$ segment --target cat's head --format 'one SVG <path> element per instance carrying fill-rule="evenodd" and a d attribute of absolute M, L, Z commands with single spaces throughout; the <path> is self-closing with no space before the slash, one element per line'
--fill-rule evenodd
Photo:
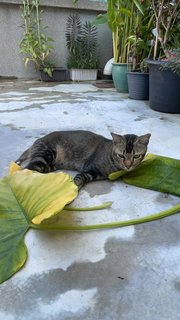
<path fill-rule="evenodd" d="M 113 158 L 116 165 L 118 167 L 122 169 L 127 170 L 129 171 L 134 169 L 143 159 L 146 153 L 147 149 L 147 148 L 151 134 L 147 134 L 140 136 L 138 136 L 131 134 L 124 135 L 124 136 L 113 133 L 111 133 L 113 140 Z"/>

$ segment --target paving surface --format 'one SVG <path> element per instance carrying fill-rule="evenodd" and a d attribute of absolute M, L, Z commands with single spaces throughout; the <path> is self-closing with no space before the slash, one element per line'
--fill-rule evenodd
<path fill-rule="evenodd" d="M 0 320 L 97 320 L 176 320 L 180 319 L 180 307 L 179 303 L 180 291 L 180 218 L 178 214 L 165 219 L 141 225 L 109 230 L 82 232 L 46 232 L 31 230 L 27 233 L 25 240 L 29 254 L 28 261 L 22 270 L 0 286 Z M 55 130 L 62 130 L 81 129 L 90 130 L 110 138 L 110 132 L 123 134 L 127 133 L 144 134 L 150 132 L 152 135 L 149 146 L 149 152 L 179 159 L 180 141 L 179 136 L 180 115 L 158 113 L 150 109 L 147 102 L 130 100 L 126 94 L 119 94 L 113 89 L 100 89 L 90 84 L 47 84 L 36 82 L 5 81 L 0 83 L 0 148 L 1 152 L 0 167 L 0 176 L 6 175 L 9 163 L 17 158 L 36 138 Z M 82 189 L 78 197 L 74 202 L 74 206 L 92 206 L 107 201 L 113 201 L 112 208 L 101 211 L 80 213 L 76 212 L 69 214 L 68 219 L 83 224 L 89 224 L 123 220 L 158 212 L 178 203 L 177 197 L 127 185 L 119 181 L 103 181 L 91 183 Z"/>

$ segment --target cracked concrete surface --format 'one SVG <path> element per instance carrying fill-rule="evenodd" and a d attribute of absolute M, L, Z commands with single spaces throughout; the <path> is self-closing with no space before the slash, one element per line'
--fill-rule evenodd
<path fill-rule="evenodd" d="M 179 229 L 180 225 L 179 214 L 164 219 L 146 224 L 116 229 L 91 231 L 87 232 L 43 232 L 30 229 L 25 239 L 29 254 L 27 263 L 21 271 L 0 286 L 0 320 L 71 320 L 120 320 L 180 320 L 179 296 L 180 286 L 180 234 Z M 109 137 L 111 131 L 124 134 L 128 133 L 143 134 L 151 131 L 152 136 L 149 147 L 149 152 L 179 159 L 180 144 L 179 133 L 180 115 L 158 113 L 150 109 L 147 102 L 130 100 L 126 94 L 119 94 L 113 89 L 99 89 L 91 84 L 52 84 L 28 81 L 1 81 L 0 86 L 0 148 L 1 152 L 0 171 L 0 177 L 6 175 L 10 161 L 16 159 L 36 138 L 55 130 L 62 130 L 79 129 L 90 130 Z M 180 201 L 177 197 L 127 185 L 119 181 L 100 181 L 91 183 L 84 188 L 74 202 L 74 206 L 87 206 L 98 205 L 105 201 L 113 201 L 112 208 L 101 211 L 89 212 L 76 212 L 65 214 L 58 219 L 72 223 L 89 224 L 123 220 L 158 212 L 174 205 Z"/>

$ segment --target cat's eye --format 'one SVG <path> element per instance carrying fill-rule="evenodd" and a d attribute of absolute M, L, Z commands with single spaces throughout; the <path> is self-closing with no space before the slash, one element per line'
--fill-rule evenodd
<path fill-rule="evenodd" d="M 118 158 L 120 158 L 124 159 L 125 158 L 123 154 L 116 154 Z"/>
<path fill-rule="evenodd" d="M 134 155 L 133 158 L 137 159 L 141 157 L 140 153 L 139 155 L 137 154 L 138 155 Z"/>

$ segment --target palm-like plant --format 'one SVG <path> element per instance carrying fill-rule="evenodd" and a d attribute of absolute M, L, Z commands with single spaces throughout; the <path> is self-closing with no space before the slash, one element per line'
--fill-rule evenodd
<path fill-rule="evenodd" d="M 70 53 L 74 53 L 76 49 L 81 41 L 81 34 L 82 24 L 79 16 L 77 14 L 75 15 L 70 15 L 68 18 L 66 28 L 66 34 L 65 32 L 66 38 L 66 44 L 68 49 Z"/>
<path fill-rule="evenodd" d="M 96 69 L 98 64 L 97 43 L 97 31 L 96 27 L 89 22 L 81 23 L 80 17 L 76 14 L 77 15 L 71 15 L 68 17 L 66 29 L 66 42 L 67 48 L 69 52 L 68 63 L 68 68 L 92 69 Z"/>
<path fill-rule="evenodd" d="M 93 60 L 95 62 L 95 66 L 97 66 L 97 31 L 96 27 L 89 22 L 85 22 L 82 26 L 82 38 L 81 36 L 82 47 L 85 48 L 85 58 L 87 61 L 87 63 L 90 62 L 93 64 Z"/>
<path fill-rule="evenodd" d="M 98 15 L 93 23 L 95 25 L 107 23 L 112 32 L 113 49 L 114 61 L 115 63 L 119 62 L 120 63 L 128 63 L 130 50 L 130 43 L 128 42 L 128 38 L 131 34 L 135 18 L 136 20 L 136 8 L 142 15 L 144 12 L 142 3 L 145 1 L 141 0 L 107 0 L 107 13 Z M 79 0 L 72 0 L 75 4 Z"/>

